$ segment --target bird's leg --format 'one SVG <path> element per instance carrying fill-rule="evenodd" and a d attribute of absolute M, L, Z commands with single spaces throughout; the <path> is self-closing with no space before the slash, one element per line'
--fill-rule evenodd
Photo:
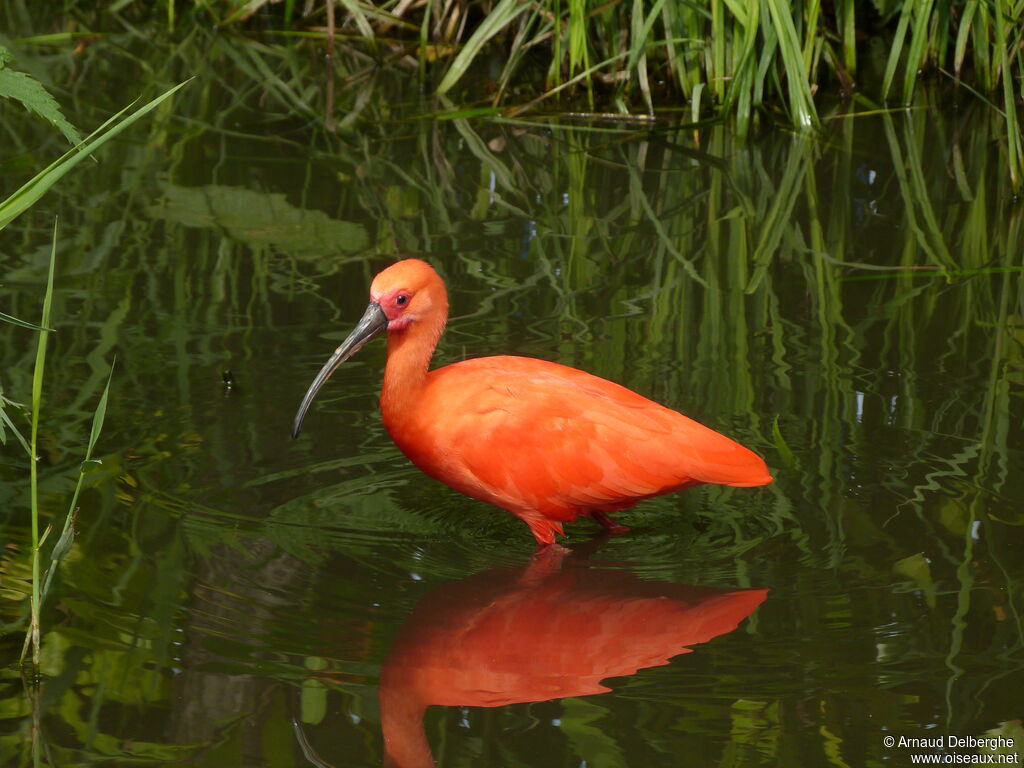
<path fill-rule="evenodd" d="M 606 531 L 611 535 L 623 535 L 629 533 L 629 527 L 616 522 L 611 519 L 608 514 L 600 510 L 593 510 L 591 514 L 594 519 L 601 524 Z"/>
<path fill-rule="evenodd" d="M 539 546 L 532 556 L 528 566 L 516 580 L 517 585 L 523 587 L 535 587 L 545 580 L 556 574 L 561 570 L 564 557 L 571 555 L 571 551 L 556 543 Z"/>
<path fill-rule="evenodd" d="M 507 510 L 527 524 L 535 538 L 539 548 L 553 545 L 556 536 L 564 536 L 563 527 L 560 521 L 552 519 L 533 509 L 524 508 L 522 509 L 511 509 Z"/>

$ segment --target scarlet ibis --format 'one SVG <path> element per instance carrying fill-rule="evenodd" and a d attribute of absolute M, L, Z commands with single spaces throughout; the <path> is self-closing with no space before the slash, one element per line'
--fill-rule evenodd
<path fill-rule="evenodd" d="M 601 568 L 575 557 L 565 557 L 561 546 L 542 549 L 526 568 L 488 570 L 458 582 L 443 585 L 422 600 L 399 631 L 382 668 L 379 695 L 386 768 L 433 768 L 434 764 L 422 722 L 426 708 L 431 705 L 489 707 L 609 692 L 604 679 L 636 674 L 637 670 L 667 664 L 669 659 L 734 629 L 766 599 L 768 589 L 717 589 L 641 579 L 622 567 Z"/>
<path fill-rule="evenodd" d="M 635 506 L 639 501 L 704 483 L 745 487 L 765 485 L 773 480 L 763 460 L 749 449 L 697 422 L 610 381 L 567 366 L 527 357 L 497 356 L 470 359 L 428 371 L 429 363 L 447 321 L 448 301 L 444 282 L 427 262 L 407 258 L 376 274 L 370 289 L 370 302 L 359 322 L 318 373 L 301 402 L 291 432 L 296 438 L 312 401 L 334 371 L 373 338 L 387 329 L 387 356 L 380 402 L 384 425 L 399 449 L 422 471 L 466 495 L 501 507 L 526 522 L 540 546 L 553 544 L 555 535 L 563 535 L 563 524 L 588 514 L 613 534 L 629 532 L 608 515 Z"/>

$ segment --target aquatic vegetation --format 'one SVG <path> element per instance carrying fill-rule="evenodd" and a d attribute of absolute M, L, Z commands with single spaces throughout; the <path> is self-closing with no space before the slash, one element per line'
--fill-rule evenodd
<path fill-rule="evenodd" d="M 0 398 L 0 415 L 3 427 L 12 431 L 26 451 L 30 471 L 29 490 L 31 509 L 32 563 L 29 625 L 21 655 L 22 663 L 30 647 L 33 667 L 38 672 L 40 660 L 40 619 L 43 602 L 54 574 L 73 543 L 76 506 L 85 474 L 91 466 L 93 449 L 101 431 L 109 392 L 109 379 L 101 396 L 94 415 L 85 457 L 59 536 L 50 548 L 46 572 L 42 571 L 42 548 L 52 529 L 51 525 L 40 535 L 40 510 L 38 490 L 38 436 L 47 346 L 52 331 L 50 327 L 57 245 L 57 228 L 55 224 L 45 288 L 42 298 L 42 318 L 39 326 L 4 313 L 0 321 L 37 331 L 38 341 L 31 386 L 30 437 L 27 443 L 7 410 L 18 403 Z M 0 231 L 32 206 L 67 173 L 107 142 L 169 97 L 186 83 L 178 85 L 130 114 L 131 105 L 115 115 L 82 141 L 56 108 L 40 84 L 26 76 L 14 81 L 11 91 L 35 111 L 42 113 L 76 145 L 0 203 Z M 13 83 L 0 76 L 0 95 L 11 95 L 2 90 Z M 0 47 L 0 67 L 5 63 L 7 52 Z M 0 438 L 7 435 L 0 427 Z M 6 70 L 0 69 L 0 75 L 6 74 Z"/>
<path fill-rule="evenodd" d="M 248 36 L 252 45 L 272 47 L 280 57 L 295 49 L 328 53 L 326 124 L 336 127 L 335 91 L 373 77 L 383 65 L 404 77 L 419 76 L 426 91 L 460 105 L 488 103 L 510 115 L 538 109 L 597 112 L 621 118 L 676 112 L 700 119 L 727 119 L 741 137 L 756 127 L 780 123 L 803 129 L 817 128 L 839 101 L 847 112 L 921 105 L 921 79 L 949 80 L 964 100 L 979 99 L 1004 118 L 1009 170 L 1018 189 L 1024 172 L 1024 149 L 1018 109 L 1024 97 L 1024 5 L 1006 0 L 966 0 L 956 3 L 839 0 L 831 4 L 777 0 L 747 3 L 718 0 L 678 3 L 661 0 L 611 0 L 597 4 L 579 0 L 551 0 L 530 4 L 512 0 L 347 0 L 343 2 L 251 0 L 243 3 L 175 2 L 120 2 L 111 9 L 83 9 L 59 0 L 48 4 L 66 16 L 66 33 L 44 36 L 47 43 L 87 36 L 102 41 L 121 30 L 154 25 L 187 40 L 210 25 Z M 293 107 L 321 112 L 300 89 L 291 93 Z M 24 0 L 17 1 L 12 16 L 27 17 Z M 255 83 L 266 80 L 267 69 L 252 72 Z"/>
<path fill-rule="evenodd" d="M 680 119 L 638 123 L 537 112 L 511 117 L 486 104 L 475 113 L 408 93 L 394 75 L 406 65 L 338 45 L 334 132 L 326 128 L 322 33 L 309 45 L 280 45 L 257 28 L 273 15 L 235 21 L 216 32 L 187 25 L 188 4 L 177 3 L 173 27 L 122 26 L 70 56 L 47 42 L 11 41 L 18 63 L 49 74 L 60 103 L 76 125 L 98 125 L 142 84 L 197 80 L 105 147 L 100 161 L 67 175 L 0 236 L 0 310 L 37 326 L 53 248 L 52 213 L 61 217 L 37 451 L 40 529 L 61 526 L 115 351 L 119 363 L 93 465 L 82 480 L 78 531 L 51 587 L 40 629 L 43 696 L 26 701 L 8 668 L 0 760 L 29 762 L 28 729 L 53 765 L 101 761 L 190 765 L 289 764 L 299 748 L 332 764 L 380 765 L 383 755 L 377 688 L 393 639 L 426 594 L 494 567 L 523 568 L 533 548 L 513 521 L 486 514 L 409 467 L 390 445 L 375 414 L 382 349 L 343 371 L 298 445 L 286 437 L 301 389 L 365 303 L 368 278 L 399 254 L 429 259 L 452 287 L 452 315 L 439 363 L 498 351 L 556 360 L 625 384 L 740 438 L 765 455 L 778 481 L 749 498 L 713 488 L 652 502 L 624 518 L 635 534 L 601 546 L 606 570 L 627 562 L 639 581 L 772 591 L 737 631 L 708 642 L 684 661 L 605 683 L 611 694 L 482 710 L 431 708 L 423 725 L 439 762 L 451 766 L 600 764 L 674 765 L 683 751 L 708 764 L 856 765 L 887 761 L 878 730 L 1018 735 L 1022 598 L 1020 498 L 1024 498 L 1022 212 L 1009 173 L 1005 117 L 980 102 L 940 111 L 946 92 L 917 83 L 918 109 L 848 118 L 817 101 L 821 131 L 737 136 L 726 121 L 693 124 L 689 104 Z M 31 580 L 32 542 L 24 456 L 11 439 L 0 455 L 1 613 L 9 659 L 18 654 Z M 12 191 L 67 146 L 62 134 L 20 108 L 0 113 L 0 131 L 11 138 L 0 179 Z M 32 330 L 0 322 L 3 398 L 30 402 L 36 348 Z M 323 239 L 286 236 L 307 225 L 347 241 L 326 251 Z"/>

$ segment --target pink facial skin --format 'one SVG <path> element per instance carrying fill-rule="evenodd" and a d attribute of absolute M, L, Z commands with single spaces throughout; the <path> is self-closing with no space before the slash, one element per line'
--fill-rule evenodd
<path fill-rule="evenodd" d="M 395 331 L 402 330 L 412 322 L 413 317 L 405 313 L 411 303 L 412 295 L 407 289 L 395 289 L 379 295 L 371 295 L 371 300 L 378 303 L 388 320 L 388 331 Z"/>

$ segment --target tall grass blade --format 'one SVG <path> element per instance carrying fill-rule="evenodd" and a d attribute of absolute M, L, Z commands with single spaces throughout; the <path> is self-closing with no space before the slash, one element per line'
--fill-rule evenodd
<path fill-rule="evenodd" d="M 954 73 L 958 79 L 961 72 L 974 17 L 977 11 L 981 0 L 970 0 L 966 4 L 962 14 L 954 47 Z"/>
<path fill-rule="evenodd" d="M 837 5 L 837 11 L 840 17 L 840 28 L 843 44 L 843 65 L 850 77 L 856 77 L 857 64 L 856 41 L 856 0 L 841 0 Z"/>
<path fill-rule="evenodd" d="M 912 28 L 911 41 L 905 64 L 903 91 L 903 103 L 907 104 L 911 103 L 919 72 L 924 67 L 927 57 L 927 47 L 932 18 L 933 0 L 925 0 L 921 2 L 908 3 L 908 7 L 913 7 L 915 16 Z"/>
<path fill-rule="evenodd" d="M 653 116 L 654 110 L 647 65 L 646 42 L 652 28 L 660 13 L 664 0 L 657 0 L 651 12 L 645 20 L 643 16 L 643 0 L 635 0 L 634 4 L 632 40 L 632 48 L 628 62 L 629 69 L 636 71 L 642 94 L 649 114 Z"/>
<path fill-rule="evenodd" d="M 907 32 L 913 13 L 913 2 L 904 3 L 891 46 L 883 77 L 881 92 L 881 97 L 883 101 L 887 100 L 903 50 Z"/>
<path fill-rule="evenodd" d="M 447 93 L 466 73 L 486 43 L 531 6 L 518 0 L 501 0 L 485 18 L 450 65 L 437 89 L 439 96 Z"/>
<path fill-rule="evenodd" d="M 26 646 L 31 646 L 33 666 L 36 671 L 39 666 L 40 568 L 39 508 L 38 491 L 38 431 L 47 344 L 50 333 L 40 331 L 32 382 L 30 448 L 30 488 L 32 549 L 32 587 L 30 624 L 26 639 Z M 57 235 L 57 223 L 55 219 L 46 288 L 44 295 L 41 322 L 43 328 L 49 327 L 54 281 Z M 20 658 L 23 664 L 26 651 L 24 647 Z"/>
<path fill-rule="evenodd" d="M 0 229 L 4 228 L 14 219 L 37 201 L 68 172 L 118 134 L 154 109 L 191 80 L 187 80 L 175 86 L 118 122 L 119 118 L 133 106 L 135 101 L 106 122 L 76 147 L 56 160 L 49 166 L 31 179 L 4 201 L 0 202 Z"/>
<path fill-rule="evenodd" d="M 808 74 L 789 4 L 783 0 L 766 0 L 772 24 L 777 35 L 779 48 L 785 68 L 791 115 L 793 121 L 799 128 L 808 129 L 818 124 L 817 114 L 810 91 Z"/>
<path fill-rule="evenodd" d="M 710 0 L 711 26 L 711 65 L 708 78 L 714 96 L 720 103 L 724 102 L 727 77 L 725 61 L 726 49 L 726 39 L 723 0 Z"/>
<path fill-rule="evenodd" d="M 1010 57 L 1008 49 L 1011 43 L 1005 22 L 1005 17 L 1013 11 L 1008 5 L 1008 0 L 995 0 L 995 10 L 994 14 L 996 34 L 995 38 L 999 53 L 1003 90 L 1007 136 L 1008 162 L 1012 187 L 1017 190 L 1021 184 L 1021 177 L 1024 172 L 1024 149 L 1020 127 L 1017 118 L 1017 101 L 1013 90 L 1014 82 L 1013 73 L 1010 66 Z"/>
<path fill-rule="evenodd" d="M 568 0 L 569 4 L 568 38 L 569 48 L 569 77 L 575 76 L 579 67 L 585 70 L 589 69 L 589 53 L 587 44 L 586 23 L 586 0 Z M 589 86 L 590 80 L 587 80 Z"/>
<path fill-rule="evenodd" d="M 815 52 L 818 46 L 818 18 L 820 14 L 820 0 L 810 0 L 805 3 L 803 24 L 805 31 L 803 54 L 803 60 L 804 68 L 810 79 L 810 73 L 814 72 Z"/>

